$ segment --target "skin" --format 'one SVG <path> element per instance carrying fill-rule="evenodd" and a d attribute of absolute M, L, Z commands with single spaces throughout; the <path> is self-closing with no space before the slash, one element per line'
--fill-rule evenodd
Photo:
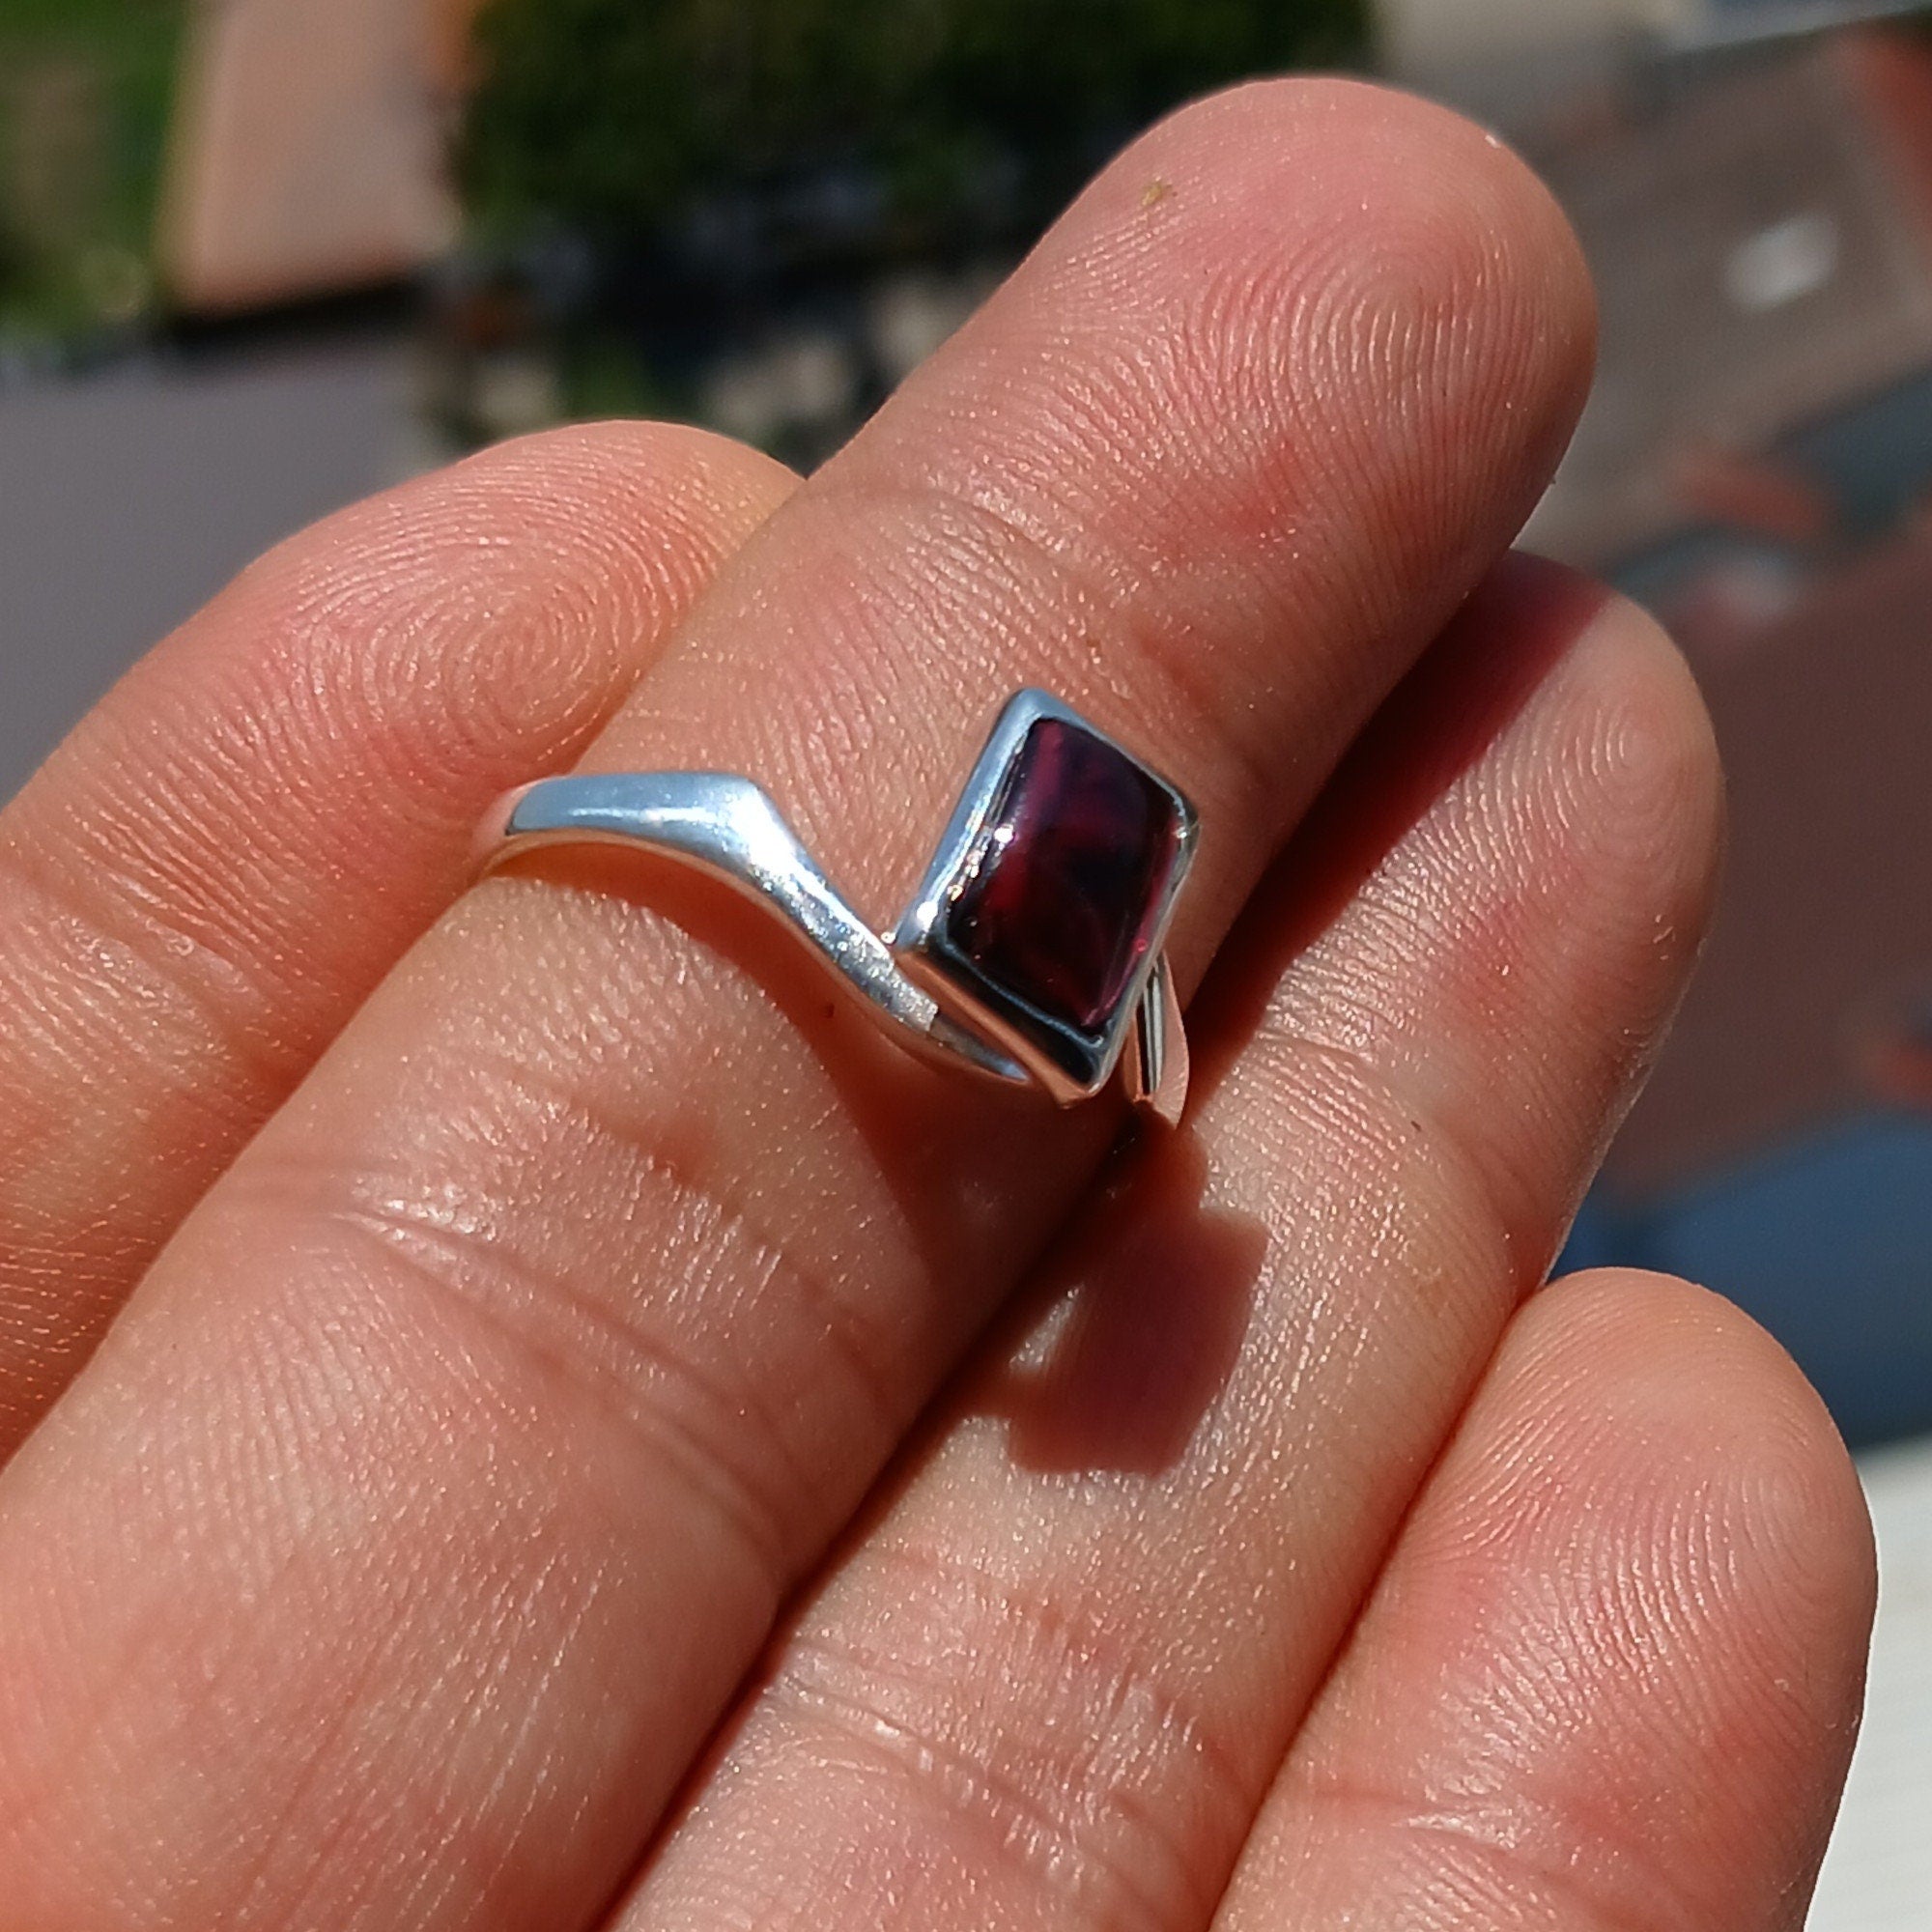
<path fill-rule="evenodd" d="M 141 667 L 0 820 L 10 911 L 0 945 L 0 1407 L 16 1444 L 0 1494 L 0 1928 L 1025 1927 L 1796 1927 L 1854 1733 L 1872 1588 L 1868 1531 L 1844 1451 L 1792 1367 L 1736 1313 L 1687 1286 L 1614 1274 L 1540 1290 L 1572 1209 L 1678 998 L 1707 906 L 1721 811 L 1713 748 L 1690 681 L 1650 620 L 1587 582 L 1504 551 L 1561 451 L 1589 377 L 1588 282 L 1560 216 L 1520 162 L 1451 116 L 1365 87 L 1299 81 L 1240 89 L 1155 128 L 1102 176 L 981 314 L 810 483 L 690 432 L 605 428 L 512 446 L 297 538 Z M 588 856 L 552 854 L 452 899 L 468 825 L 497 787 L 552 768 L 722 767 L 756 775 L 868 916 L 884 923 L 919 868 L 993 707 L 1021 683 L 1054 688 L 1176 778 L 1202 810 L 1202 851 L 1173 942 L 1198 1068 L 1180 1130 L 1126 1137 L 1106 1105 L 1064 1115 L 912 1065 L 713 894 Z"/>

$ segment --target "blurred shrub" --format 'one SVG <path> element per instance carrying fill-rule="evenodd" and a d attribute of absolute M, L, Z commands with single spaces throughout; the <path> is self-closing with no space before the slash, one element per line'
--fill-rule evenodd
<path fill-rule="evenodd" d="M 774 246 L 774 229 L 807 254 L 846 242 L 872 250 L 916 248 L 1035 227 L 1103 156 L 1169 105 L 1235 77 L 1351 56 L 1364 36 L 1362 0 L 898 0 L 871 7 L 849 0 L 491 0 L 478 22 L 479 83 L 459 149 L 468 204 L 487 236 L 553 225 L 610 243 L 658 241 L 734 205 L 792 201 L 790 219 L 763 220 L 762 248 Z"/>
<path fill-rule="evenodd" d="M 0 347 L 131 322 L 148 300 L 151 235 L 185 0 L 0 0 Z"/>

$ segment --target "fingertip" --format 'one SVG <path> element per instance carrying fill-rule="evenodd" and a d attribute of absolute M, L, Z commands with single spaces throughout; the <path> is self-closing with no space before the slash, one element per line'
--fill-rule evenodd
<path fill-rule="evenodd" d="M 572 576 L 591 586 L 581 618 L 611 590 L 633 601 L 639 625 L 662 626 L 655 605 L 688 602 L 718 566 L 795 489 L 798 478 L 763 453 L 708 431 L 670 422 L 612 420 L 547 429 L 505 440 L 352 504 L 285 539 L 247 566 L 186 630 L 195 653 L 208 655 L 211 636 L 233 636 L 243 660 L 261 654 L 278 635 L 327 623 L 365 654 L 394 638 L 412 615 L 473 593 L 479 629 L 495 627 L 510 600 L 528 595 L 554 608 L 570 594 Z M 180 648 L 172 639 L 147 661 L 166 663 Z M 597 612 L 607 631 L 622 624 L 616 610 Z"/>
<path fill-rule="evenodd" d="M 1439 1900 L 1442 1927 L 1797 1924 L 1822 1857 L 1857 1726 L 1872 1585 L 1869 1537 L 1855 1474 L 1822 1406 L 1776 1344 L 1728 1303 L 1678 1280 L 1614 1268 L 1559 1281 L 1520 1310 L 1391 1554 L 1377 1592 L 1300 1741 L 1233 1892 L 1232 1925 L 1275 1923 L 1284 1897 L 1313 1901 L 1321 1923 L 1397 1924 L 1404 1901 Z"/>
<path fill-rule="evenodd" d="M 457 468 L 496 492 L 518 496 L 532 486 L 625 489 L 647 488 L 666 502 L 723 517 L 762 519 L 789 495 L 802 480 L 784 464 L 745 442 L 696 424 L 627 418 L 609 418 L 552 427 L 506 440 L 467 457 Z"/>
<path fill-rule="evenodd" d="M 1792 1888 L 1807 1887 L 1825 1844 L 1857 1731 L 1877 1587 L 1870 1521 L 1855 1467 L 1824 1405 L 1779 1344 L 1729 1301 L 1685 1282 L 1636 1270 L 1605 1268 L 1556 1283 L 1519 1314 L 1472 1419 L 1488 1480 L 1464 1489 L 1464 1531 L 1509 1542 L 1519 1570 L 1545 1569 L 1564 1605 L 1565 1645 L 1580 1664 L 1577 1681 L 1616 1749 L 1633 1794 L 1673 1774 L 1701 1778 L 1729 1766 L 1727 1789 L 1705 1800 L 1710 1870 L 1690 1890 L 1718 1887 L 1744 1898 L 1773 1874 Z"/>
<path fill-rule="evenodd" d="M 1386 404 L 1390 384 L 1406 381 L 1417 393 L 1384 426 L 1394 433 L 1429 424 L 1415 404 L 1435 400 L 1443 419 L 1485 440 L 1516 443 L 1513 459 L 1551 467 L 1586 396 L 1595 363 L 1596 303 L 1592 277 L 1570 222 L 1540 177 L 1495 135 L 1449 109 L 1385 86 L 1339 77 L 1294 77 L 1251 81 L 1180 108 L 1132 145 L 1091 191 L 1151 254 L 1162 251 L 1218 294 L 1222 310 L 1260 328 L 1262 300 L 1244 305 L 1241 290 L 1287 297 L 1308 337 L 1300 377 L 1304 384 L 1367 387 Z"/>
<path fill-rule="evenodd" d="M 1782 1631 L 1782 1650 L 1810 1668 L 1833 1657 L 1854 1676 L 1860 1667 L 1876 1600 L 1876 1559 L 1869 1516 L 1856 1467 L 1831 1413 L 1786 1350 L 1734 1302 L 1684 1280 L 1637 1269 L 1605 1267 L 1563 1279 L 1525 1305 L 1497 1366 L 1505 1383 L 1542 1386 L 1541 1406 L 1628 1444 L 1632 1479 L 1701 1493 L 1722 1537 L 1721 1555 L 1739 1586 L 1739 1630 L 1768 1644 Z"/>
<path fill-rule="evenodd" d="M 1851 1461 L 1822 1404 L 1778 1344 L 1727 1301 L 1682 1281 L 1632 1269 L 1601 1269 L 1554 1284 L 1520 1311 L 1398 1560 L 1427 1579 L 1417 1616 L 1474 1602 L 1459 1666 L 1470 1683 L 1536 1687 L 1512 1754 L 1520 1781 L 1511 1804 L 1555 1827 L 1549 1843 L 1590 1847 L 1591 1897 L 1642 1923 L 1672 1908 L 1698 1923 L 1766 1923 L 1772 1903 L 1804 1898 L 1823 1854 L 1858 1726 L 1876 1581 L 1868 1519 Z M 1463 1717 L 1483 1723 L 1480 1700 Z"/>
<path fill-rule="evenodd" d="M 1545 715 L 1545 743 L 1532 749 L 1529 763 L 1546 754 L 1561 781 L 1545 787 L 1546 809 L 1561 814 L 1563 843 L 1648 912 L 1654 945 L 1689 959 L 1702 941 L 1722 854 L 1725 798 L 1720 757 L 1705 703 L 1684 657 L 1655 618 L 1626 597 L 1598 589 L 1599 605 L 1563 663 Z"/>
<path fill-rule="evenodd" d="M 1495 139 L 1443 109 L 1363 82 L 1297 78 L 1252 82 L 1185 106 L 1138 138 L 1095 180 L 1010 282 L 838 460 L 842 477 L 902 477 L 912 449 L 920 478 L 995 496 L 1000 515 L 1110 582 L 1156 581 L 1195 605 L 1167 623 L 1187 689 L 1210 679 L 1193 660 L 1205 601 L 1276 647 L 1275 678 L 1293 676 L 1303 637 L 1359 631 L 1373 641 L 1328 671 L 1327 696 L 1357 682 L 1374 663 L 1406 665 L 1519 530 L 1551 475 L 1589 388 L 1595 329 L 1591 281 L 1569 225 L 1540 181 Z M 1295 585 L 1293 600 L 1254 596 L 1257 555 L 1298 563 L 1262 581 Z M 1278 770 L 1278 746 L 1253 754 Z"/>
<path fill-rule="evenodd" d="M 1341 1012 L 1350 1052 L 1370 1051 L 1486 1177 L 1487 1200 L 1518 1241 L 1524 1292 L 1542 1279 L 1561 1227 L 1634 1094 L 1680 998 L 1708 923 L 1719 853 L 1724 793 L 1714 739 L 1697 689 L 1670 640 L 1643 611 L 1572 569 L 1520 552 L 1506 556 L 1484 578 L 1341 772 L 1304 832 L 1279 920 L 1225 976 L 1250 971 L 1248 1012 L 1268 1000 L 1269 1025 L 1293 1039 L 1329 1038 Z"/>
<path fill-rule="evenodd" d="M 1487 1054 L 1494 1060 L 1500 991 L 1517 1002 L 1516 1038 L 1561 1039 L 1589 1060 L 1591 1079 L 1579 1085 L 1575 1059 L 1558 1077 L 1528 1056 L 1519 1064 L 1548 1119 L 1586 1119 L 1590 1136 L 1577 1173 L 1590 1171 L 1663 1037 L 1708 930 L 1720 867 L 1725 810 L 1722 769 L 1704 700 L 1681 654 L 1652 615 L 1594 580 L 1544 559 L 1514 553 L 1482 584 L 1457 616 L 1440 678 L 1423 689 L 1423 715 L 1439 721 L 1460 697 L 1479 723 L 1486 710 L 1506 721 L 1449 795 L 1449 817 L 1471 855 L 1482 853 L 1480 895 L 1462 885 L 1444 894 L 1463 945 L 1442 956 L 1463 962 L 1457 989 L 1472 1017 L 1486 1013 Z M 1486 1118 L 1521 1142 L 1480 1082 L 1469 1131 L 1482 1140 Z M 1574 1107 L 1579 1091 L 1602 1096 L 1583 1117 Z"/>

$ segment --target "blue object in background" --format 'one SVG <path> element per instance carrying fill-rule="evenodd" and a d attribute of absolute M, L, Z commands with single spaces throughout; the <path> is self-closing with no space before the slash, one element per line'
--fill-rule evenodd
<path fill-rule="evenodd" d="M 1634 1206 L 1619 1203 L 1602 1186 L 1585 1203 L 1561 1260 L 1561 1269 L 1614 1264 L 1644 1266 L 1686 1276 L 1730 1297 L 1775 1334 L 1809 1375 L 1854 1447 L 1932 1431 L 1932 1118 L 1888 1113 L 1856 1118 L 1757 1156 L 1711 1179 Z"/>

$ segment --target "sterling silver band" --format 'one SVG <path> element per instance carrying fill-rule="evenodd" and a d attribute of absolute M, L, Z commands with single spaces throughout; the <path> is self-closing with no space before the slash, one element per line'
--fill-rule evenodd
<path fill-rule="evenodd" d="M 1194 843 L 1194 814 L 1184 799 L 1075 714 L 1042 694 L 1026 692 L 1009 703 L 975 769 L 918 895 L 887 935 L 874 930 L 835 888 L 766 792 L 749 778 L 724 772 L 677 771 L 560 777 L 526 785 L 498 800 L 479 829 L 475 860 L 483 873 L 532 848 L 588 842 L 621 846 L 681 866 L 722 883 L 771 916 L 909 1050 L 929 1061 L 1018 1089 L 1039 1089 L 1063 1106 L 1087 1099 L 1118 1075 L 1132 1102 L 1171 1123 L 1179 1119 L 1189 1068 L 1179 1000 L 1161 944 Z M 1086 1037 L 1010 994 L 977 984 L 943 940 L 944 911 L 960 887 L 1007 858 L 992 824 L 1028 731 L 1043 721 L 1100 745 L 1173 804 L 1172 847 L 1158 898 L 1143 911 L 1142 958 L 1108 1015 Z"/>

